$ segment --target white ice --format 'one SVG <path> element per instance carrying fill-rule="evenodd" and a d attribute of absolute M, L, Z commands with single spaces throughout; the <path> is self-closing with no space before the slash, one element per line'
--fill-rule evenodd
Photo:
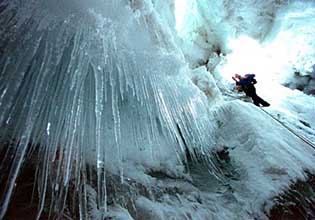
<path fill-rule="evenodd" d="M 299 135 L 314 143 L 315 137 L 315 97 L 287 88 L 281 84 L 298 83 L 293 76 L 296 69 L 304 76 L 313 77 L 314 53 L 314 3 L 310 1 L 258 1 L 166 0 L 50 1 L 31 1 L 5 0 L 0 3 L 0 95 L 1 151 L 7 153 L 0 165 L 0 171 L 8 173 L 5 190 L 1 199 L 0 219 L 4 217 L 14 191 L 16 180 L 25 163 L 35 162 L 37 182 L 36 190 L 39 197 L 37 217 L 48 210 L 62 215 L 67 199 L 72 198 L 78 206 L 75 213 L 83 219 L 113 218 L 119 220 L 178 220 L 189 219 L 193 220 L 216 219 L 220 220 L 266 218 L 265 213 L 272 205 L 272 199 L 296 179 L 305 179 L 304 170 L 315 171 L 315 150 L 271 117 L 275 117 Z M 231 76 L 236 72 L 244 74 L 251 72 L 257 75 L 257 93 L 271 103 L 271 107 L 262 110 L 250 103 L 241 101 L 242 95 L 232 90 Z M 223 150 L 229 154 L 229 160 L 218 161 L 215 152 Z M 304 86 L 313 86 L 311 79 Z M 7 149 L 5 142 L 11 142 Z"/>

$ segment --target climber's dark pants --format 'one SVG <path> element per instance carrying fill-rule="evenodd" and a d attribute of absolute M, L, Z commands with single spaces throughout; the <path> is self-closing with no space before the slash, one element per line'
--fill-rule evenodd
<path fill-rule="evenodd" d="M 251 86 L 247 86 L 243 88 L 244 91 L 246 95 L 252 98 L 253 102 L 256 106 L 260 106 L 260 104 L 265 107 L 270 106 L 270 104 L 261 98 L 256 94 L 256 90 L 254 86 L 255 85 L 249 85 Z"/>
<path fill-rule="evenodd" d="M 260 106 L 261 103 L 261 105 L 267 107 L 265 106 L 270 106 L 270 104 L 261 98 L 256 94 L 250 97 L 252 98 L 254 104 L 257 106 Z"/>

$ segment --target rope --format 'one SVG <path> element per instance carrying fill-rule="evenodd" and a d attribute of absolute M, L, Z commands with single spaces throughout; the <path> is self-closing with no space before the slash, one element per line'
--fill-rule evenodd
<path fill-rule="evenodd" d="M 278 119 L 276 118 L 271 114 L 265 110 L 261 108 L 260 109 L 272 118 L 294 135 L 300 139 L 305 143 L 314 149 L 315 149 L 315 144 L 310 141 L 304 137 L 298 134 L 292 129 L 286 125 Z M 237 99 L 240 99 L 237 97 L 233 96 L 233 95 L 228 93 L 224 93 L 224 95 Z"/>
<path fill-rule="evenodd" d="M 307 144 L 314 149 L 315 149 L 315 144 L 314 144 L 310 141 L 304 137 L 298 134 L 292 129 L 286 125 L 278 119 L 276 118 L 268 112 L 265 110 L 261 108 L 260 109 L 276 121 L 284 127 L 293 134 Z"/>

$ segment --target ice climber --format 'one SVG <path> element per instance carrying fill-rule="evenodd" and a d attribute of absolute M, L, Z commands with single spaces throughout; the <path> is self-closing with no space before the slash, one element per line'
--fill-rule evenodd
<path fill-rule="evenodd" d="M 244 76 L 238 75 L 240 74 L 235 74 L 232 78 L 236 83 L 236 89 L 239 91 L 244 91 L 246 95 L 252 98 L 253 102 L 256 106 L 260 106 L 260 104 L 265 107 L 270 106 L 270 104 L 261 98 L 256 94 L 256 89 L 254 85 L 254 84 L 258 83 L 257 82 L 255 78 L 255 74 L 247 74 Z"/>

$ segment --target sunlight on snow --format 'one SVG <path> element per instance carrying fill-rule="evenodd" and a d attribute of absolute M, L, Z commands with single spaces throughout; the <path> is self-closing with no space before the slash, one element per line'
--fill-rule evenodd
<path fill-rule="evenodd" d="M 175 0 L 175 9 L 176 27 L 177 33 L 182 37 L 186 35 L 187 34 L 186 31 L 190 29 L 187 27 L 191 27 L 189 26 L 194 25 L 194 19 L 191 19 L 191 17 L 196 17 L 198 13 L 197 6 L 197 2 L 189 0 Z"/>
<path fill-rule="evenodd" d="M 176 25 L 176 29 L 179 33 L 182 27 L 185 15 L 187 8 L 187 4 L 186 0 L 175 0 L 175 9 Z"/>
<path fill-rule="evenodd" d="M 275 40 L 267 44 L 263 45 L 251 38 L 246 36 L 242 36 L 237 39 L 230 40 L 228 47 L 229 46 L 231 53 L 226 56 L 227 62 L 220 70 L 222 77 L 230 81 L 231 76 L 236 73 L 242 74 L 253 73 L 262 81 L 272 81 L 282 83 L 286 81 L 290 77 L 292 77 L 293 67 L 294 65 L 292 61 L 305 54 L 309 53 L 311 48 L 302 41 L 294 42 L 292 39 L 298 40 L 296 34 L 291 31 L 281 31 Z"/>
<path fill-rule="evenodd" d="M 226 80 L 231 81 L 231 76 L 235 73 L 245 74 L 250 73 L 254 73 L 260 81 L 270 82 L 270 80 L 276 83 L 286 83 L 292 80 L 295 71 L 299 72 L 303 75 L 311 72 L 315 61 L 314 44 L 315 46 L 314 32 L 314 25 L 313 21 L 315 12 L 313 8 L 304 8 L 295 6 L 291 12 L 280 18 L 279 23 L 281 27 L 279 31 L 276 24 L 274 29 L 270 32 L 275 36 L 270 39 L 263 42 L 259 42 L 247 36 L 241 36 L 235 39 L 231 39 L 227 45 L 231 52 L 231 53 L 226 56 L 226 62 L 221 66 L 219 71 Z"/>
<path fill-rule="evenodd" d="M 239 37 L 241 38 L 230 40 L 228 46 L 232 52 L 226 56 L 226 63 L 219 68 L 219 72 L 224 79 L 234 84 L 234 81 L 230 78 L 236 73 L 243 75 L 251 73 L 255 74 L 257 79 L 260 83 L 260 86 L 262 81 L 267 81 L 273 78 L 271 75 L 278 71 L 279 71 L 280 67 L 278 61 L 273 59 L 262 46 L 260 43 L 253 39 L 246 36 Z M 262 87 L 267 89 L 269 87 Z"/>
<path fill-rule="evenodd" d="M 277 80 L 278 75 L 283 72 L 283 68 L 285 68 L 286 59 L 284 58 L 284 54 L 280 55 L 286 51 L 281 48 L 282 45 L 279 45 L 279 49 L 270 48 L 268 44 L 265 48 L 258 41 L 246 36 L 242 36 L 237 39 L 230 40 L 228 47 L 231 49 L 231 53 L 227 55 L 226 59 L 227 59 L 226 65 L 224 65 L 220 71 L 224 78 L 230 81 L 231 76 L 236 73 L 243 74 L 254 73 L 261 80 L 267 81 L 272 80 Z M 279 51 L 276 53 L 273 51 Z"/>

